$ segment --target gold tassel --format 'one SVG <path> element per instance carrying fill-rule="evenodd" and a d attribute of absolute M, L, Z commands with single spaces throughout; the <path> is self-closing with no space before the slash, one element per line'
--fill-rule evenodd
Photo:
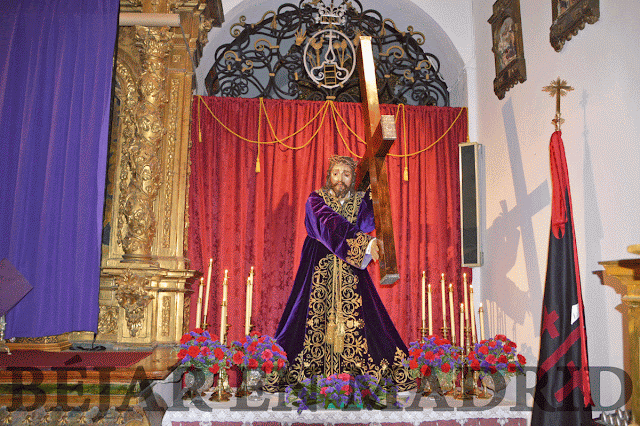
<path fill-rule="evenodd" d="M 256 160 L 256 164 L 255 171 L 256 173 L 260 173 L 261 172 L 260 163 L 259 155 Z"/>
<path fill-rule="evenodd" d="M 325 342 L 330 345 L 333 345 L 335 341 L 336 327 L 336 323 L 335 312 L 331 311 L 328 318 L 328 322 L 327 327 L 325 333 Z"/>
<path fill-rule="evenodd" d="M 404 181 L 408 181 L 409 180 L 408 167 L 406 164 L 404 168 L 403 179 Z"/>

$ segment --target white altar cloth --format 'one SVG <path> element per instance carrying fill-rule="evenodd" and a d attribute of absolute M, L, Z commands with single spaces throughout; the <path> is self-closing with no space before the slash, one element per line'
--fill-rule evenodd
<path fill-rule="evenodd" d="M 496 399 L 482 400 L 476 399 L 463 401 L 439 396 L 420 397 L 416 402 L 416 392 L 407 392 L 398 394 L 398 399 L 401 403 L 401 409 L 372 410 L 360 409 L 348 410 L 322 409 L 297 411 L 296 407 L 284 403 L 284 396 L 280 394 L 267 394 L 259 401 L 238 400 L 233 396 L 229 402 L 211 402 L 208 393 L 199 400 L 188 400 L 167 409 L 162 422 L 163 426 L 228 426 L 277 425 L 287 426 L 305 424 L 335 425 L 340 424 L 372 424 L 378 426 L 423 426 L 432 425 L 499 426 L 526 426 L 530 421 L 530 411 L 525 407 L 518 407 L 512 402 Z"/>

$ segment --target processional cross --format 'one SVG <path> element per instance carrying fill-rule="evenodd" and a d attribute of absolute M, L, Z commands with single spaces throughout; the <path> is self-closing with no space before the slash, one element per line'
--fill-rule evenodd
<path fill-rule="evenodd" d="M 382 241 L 382 251 L 379 264 L 381 278 L 380 283 L 384 285 L 391 285 L 399 279 L 396 257 L 390 203 L 388 176 L 385 162 L 386 156 L 396 137 L 393 116 L 381 116 L 379 106 L 375 70 L 371 40 L 371 36 L 360 36 L 357 51 L 357 58 L 363 116 L 365 125 L 365 131 L 366 153 L 358 164 L 355 183 L 358 190 L 364 190 L 370 184 L 374 211 L 376 233 L 376 237 Z"/>
<path fill-rule="evenodd" d="M 560 131 L 562 125 L 565 120 L 561 118 L 560 105 L 560 100 L 561 96 L 565 96 L 568 91 L 572 91 L 573 87 L 569 86 L 566 81 L 567 80 L 562 80 L 558 77 L 556 80 L 551 82 L 549 86 L 544 86 L 542 90 L 548 92 L 552 97 L 555 96 L 556 98 L 556 113 L 555 118 L 551 121 L 555 126 L 556 131 Z"/>

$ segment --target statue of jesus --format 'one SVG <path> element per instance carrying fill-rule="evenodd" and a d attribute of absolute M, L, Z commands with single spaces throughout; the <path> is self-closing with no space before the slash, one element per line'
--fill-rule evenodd
<path fill-rule="evenodd" d="M 325 186 L 311 193 L 306 203 L 305 225 L 308 234 L 303 245 L 301 259 L 290 296 L 276 332 L 276 339 L 288 354 L 289 368 L 285 374 L 285 384 L 293 384 L 311 376 L 349 373 L 353 375 L 364 374 L 389 378 L 403 391 L 415 386 L 400 362 L 407 354 L 406 345 L 400 337 L 381 300 L 366 268 L 369 262 L 378 260 L 382 247 L 378 240 L 368 234 L 375 229 L 372 202 L 369 191 L 364 192 L 356 191 L 354 186 L 356 162 L 351 157 L 331 156 Z"/>

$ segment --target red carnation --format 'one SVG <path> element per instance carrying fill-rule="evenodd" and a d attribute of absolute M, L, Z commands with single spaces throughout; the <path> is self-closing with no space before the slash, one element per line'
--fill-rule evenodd
<path fill-rule="evenodd" d="M 525 365 L 526 363 L 526 359 L 523 355 L 519 354 L 517 355 L 518 361 L 521 363 L 519 364 Z"/>
<path fill-rule="evenodd" d="M 443 363 L 441 367 L 442 372 L 445 373 L 449 372 L 451 369 L 451 367 L 449 363 Z"/>
<path fill-rule="evenodd" d="M 507 366 L 507 371 L 511 373 L 515 373 L 516 371 L 516 365 L 513 363 L 509 363 Z"/>
<path fill-rule="evenodd" d="M 508 361 L 507 357 L 504 355 L 500 355 L 502 356 L 498 357 L 498 362 L 503 363 L 507 363 Z"/>
<path fill-rule="evenodd" d="M 202 355 L 206 356 L 207 355 L 211 352 L 210 348 L 207 346 L 203 346 L 200 351 Z"/>
<path fill-rule="evenodd" d="M 476 358 L 471 364 L 471 366 L 472 370 L 476 371 L 480 370 L 480 363 Z"/>
<path fill-rule="evenodd" d="M 343 391 L 346 395 L 350 395 L 352 392 L 352 387 L 348 384 L 346 384 L 342 386 L 341 391 L 342 393 Z"/>
<path fill-rule="evenodd" d="M 492 365 L 492 366 L 489 367 L 490 372 L 491 374 L 495 374 L 497 371 L 496 367 Z"/>
<path fill-rule="evenodd" d="M 487 355 L 489 353 L 489 349 L 488 347 L 483 345 L 478 348 L 478 352 L 483 353 L 481 354 Z"/>
<path fill-rule="evenodd" d="M 425 351 L 424 358 L 427 360 L 433 360 L 435 358 L 435 354 L 431 351 L 427 351 L 426 353 Z"/>
<path fill-rule="evenodd" d="M 262 370 L 267 374 L 269 374 L 272 372 L 273 368 L 273 363 L 271 360 L 267 360 L 269 361 L 264 362 L 262 366 Z"/>
<path fill-rule="evenodd" d="M 512 351 L 512 347 L 508 345 L 506 345 L 503 347 L 503 351 L 506 353 L 510 353 Z"/>
<path fill-rule="evenodd" d="M 215 348 L 214 353 L 215 357 L 219 360 L 222 360 L 224 357 L 224 353 L 221 348 Z"/>
<path fill-rule="evenodd" d="M 257 360 L 252 358 L 252 359 L 249 360 L 248 365 L 249 368 L 257 368 L 259 365 Z"/>
<path fill-rule="evenodd" d="M 341 373 L 336 377 L 341 380 L 347 382 L 351 381 L 352 379 L 351 375 L 347 373 Z"/>
<path fill-rule="evenodd" d="M 412 369 L 416 369 L 418 368 L 418 364 L 416 360 L 415 359 L 411 359 L 409 363 L 409 368 Z"/>
<path fill-rule="evenodd" d="M 496 339 L 505 342 L 508 340 L 506 336 L 501 334 L 499 334 L 495 336 Z"/>
<path fill-rule="evenodd" d="M 267 349 L 265 349 L 262 354 L 262 358 L 265 360 L 270 360 L 272 357 L 273 359 L 273 354 L 271 350 Z"/>
<path fill-rule="evenodd" d="M 253 354 L 257 348 L 258 342 L 253 341 L 247 348 L 247 352 L 248 352 Z"/>
<path fill-rule="evenodd" d="M 516 347 L 517 349 L 517 344 L 515 342 L 509 341 L 507 345 L 508 345 L 515 349 Z"/>
<path fill-rule="evenodd" d="M 192 357 L 194 357 L 194 358 L 199 355 L 200 351 L 200 348 L 197 346 L 190 346 L 188 350 L 188 354 Z"/>
<path fill-rule="evenodd" d="M 254 330 L 250 332 L 250 336 L 261 336 L 261 333 L 256 330 Z"/>
<path fill-rule="evenodd" d="M 277 369 L 282 369 L 284 367 L 285 363 L 284 359 L 281 358 L 277 360 Z"/>
<path fill-rule="evenodd" d="M 431 367 L 425 364 L 421 367 L 420 372 L 423 377 L 427 377 L 431 375 Z"/>
<path fill-rule="evenodd" d="M 489 343 L 488 341 L 488 345 L 492 348 L 493 348 L 498 344 L 494 341 L 490 341 Z"/>
<path fill-rule="evenodd" d="M 486 361 L 491 364 L 495 363 L 496 359 L 495 355 L 491 354 L 486 357 Z"/>
<path fill-rule="evenodd" d="M 239 365 L 243 363 L 243 353 L 239 351 L 237 351 L 233 356 L 233 362 L 237 365 Z"/>
<path fill-rule="evenodd" d="M 209 371 L 213 374 L 217 374 L 218 373 L 220 368 L 218 364 L 214 364 L 213 366 L 209 367 Z"/>
<path fill-rule="evenodd" d="M 185 349 L 181 349 L 178 353 L 177 355 L 179 359 L 183 359 L 188 353 L 189 352 Z"/>
<path fill-rule="evenodd" d="M 181 337 L 180 342 L 181 344 L 185 344 L 191 340 L 192 336 L 190 334 L 186 334 Z"/>
<path fill-rule="evenodd" d="M 195 327 L 194 332 L 198 334 L 202 334 L 204 330 L 201 328 L 196 328 Z"/>
<path fill-rule="evenodd" d="M 364 398 L 365 398 L 371 395 L 371 393 L 370 389 L 366 388 L 368 389 L 363 389 L 361 392 L 361 397 Z"/>
<path fill-rule="evenodd" d="M 196 341 L 201 343 L 207 340 L 208 339 L 204 336 L 199 336 L 196 340 Z"/>
<path fill-rule="evenodd" d="M 475 352 L 471 351 L 468 355 L 468 359 L 471 360 L 477 359 L 476 358 Z"/>

